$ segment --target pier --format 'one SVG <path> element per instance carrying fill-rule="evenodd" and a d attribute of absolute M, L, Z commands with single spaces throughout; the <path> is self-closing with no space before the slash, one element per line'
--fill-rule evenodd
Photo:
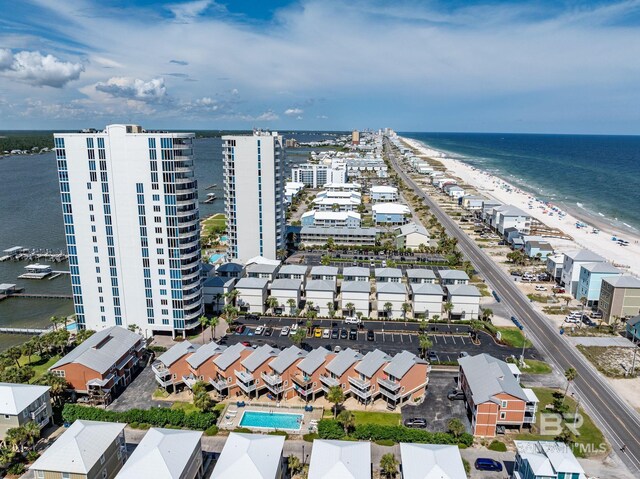
<path fill-rule="evenodd" d="M 45 260 L 56 263 L 67 261 L 68 257 L 66 253 L 62 251 L 55 251 L 51 249 L 31 249 L 20 246 L 14 246 L 3 251 L 4 255 L 0 256 L 0 262 L 9 261 L 27 261 L 31 262 L 39 260 Z"/>
<path fill-rule="evenodd" d="M 12 297 L 18 298 L 35 299 L 73 299 L 72 295 L 52 294 L 43 294 L 21 293 L 8 292 L 0 295 L 0 301 Z"/>
<path fill-rule="evenodd" d="M 0 334 L 14 334 L 37 335 L 41 335 L 49 332 L 53 330 L 52 328 L 43 329 L 41 328 L 20 328 L 4 327 L 0 327 Z"/>

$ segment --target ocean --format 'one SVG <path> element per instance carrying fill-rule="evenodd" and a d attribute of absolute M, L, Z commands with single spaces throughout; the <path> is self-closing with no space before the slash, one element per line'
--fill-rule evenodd
<path fill-rule="evenodd" d="M 586 220 L 592 219 L 635 234 L 640 233 L 640 140 L 640 136 L 515 134 L 424 133 L 409 132 L 399 134 L 422 142 L 433 149 L 443 151 L 449 156 L 491 173 L 542 199 L 549 201 Z"/>

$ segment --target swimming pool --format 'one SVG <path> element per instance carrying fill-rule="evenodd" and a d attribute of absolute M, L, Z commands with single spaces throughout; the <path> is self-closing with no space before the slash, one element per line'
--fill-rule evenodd
<path fill-rule="evenodd" d="M 254 411 L 244 411 L 239 424 L 240 427 L 258 428 L 267 429 L 276 429 L 280 430 L 284 429 L 289 430 L 300 430 L 303 416 L 302 414 L 296 414 Z"/>
<path fill-rule="evenodd" d="M 212 254 L 209 259 L 209 263 L 212 264 L 214 264 L 224 257 L 226 255 L 217 253 L 216 254 Z"/>
<path fill-rule="evenodd" d="M 228 236 L 224 235 L 220 237 L 220 241 L 224 242 L 228 241 Z"/>

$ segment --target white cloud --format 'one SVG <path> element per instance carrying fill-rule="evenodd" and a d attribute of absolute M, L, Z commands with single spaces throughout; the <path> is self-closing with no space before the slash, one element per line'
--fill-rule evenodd
<path fill-rule="evenodd" d="M 299 108 L 289 108 L 284 111 L 284 113 L 285 115 L 290 116 L 299 116 L 304 113 L 304 110 Z"/>
<path fill-rule="evenodd" d="M 165 7 L 171 11 L 175 18 L 176 22 L 185 23 L 189 23 L 204 12 L 213 2 L 210 0 L 196 0 L 189 2 L 169 5 Z"/>
<path fill-rule="evenodd" d="M 263 113 L 255 118 L 256 121 L 274 121 L 279 119 L 279 117 L 276 113 L 271 110 L 268 110 Z M 247 118 L 248 121 L 252 121 L 253 119 L 254 118 L 248 117 Z"/>
<path fill-rule="evenodd" d="M 52 55 L 43 55 L 38 51 L 20 51 L 14 54 L 8 49 L 0 49 L 0 74 L 9 78 L 36 86 L 48 86 L 56 88 L 61 88 L 71 81 L 78 79 L 80 75 L 84 70 L 84 66 L 80 63 L 65 62 Z"/>
<path fill-rule="evenodd" d="M 114 97 L 150 103 L 163 101 L 166 97 L 167 92 L 163 78 L 156 78 L 146 81 L 140 79 L 127 77 L 112 77 L 105 83 L 100 82 L 95 85 L 96 90 L 110 95 Z"/>

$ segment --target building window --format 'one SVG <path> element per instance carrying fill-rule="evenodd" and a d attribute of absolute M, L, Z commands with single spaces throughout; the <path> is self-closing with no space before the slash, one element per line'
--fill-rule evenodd
<path fill-rule="evenodd" d="M 101 465 L 104 464 L 105 460 L 105 458 L 104 454 L 102 455 L 101 455 L 100 459 L 100 463 Z"/>
<path fill-rule="evenodd" d="M 501 420 L 505 420 L 506 418 L 506 412 L 501 412 L 500 414 L 500 418 Z"/>
<path fill-rule="evenodd" d="M 501 406 L 502 408 L 506 408 L 507 406 L 507 402 L 506 400 L 502 400 L 501 402 Z"/>

